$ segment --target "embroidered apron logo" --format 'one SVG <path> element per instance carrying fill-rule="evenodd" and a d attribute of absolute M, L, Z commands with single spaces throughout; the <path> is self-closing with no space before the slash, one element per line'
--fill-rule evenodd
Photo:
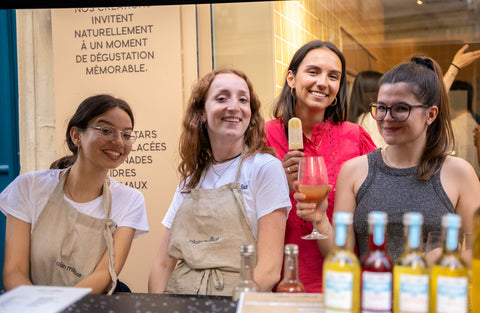
<path fill-rule="evenodd" d="M 75 276 L 80 277 L 83 275 L 79 273 L 78 273 L 75 268 L 76 267 L 71 266 L 68 266 L 64 264 L 64 263 L 60 261 L 56 261 L 55 265 L 56 264 L 59 267 L 68 271 L 72 272 Z"/>
<path fill-rule="evenodd" d="M 194 240 L 190 239 L 189 241 L 194 244 L 198 244 L 208 242 L 215 242 L 219 240 L 219 237 L 213 238 L 215 237 L 211 236 L 210 239 L 204 240 Z"/>

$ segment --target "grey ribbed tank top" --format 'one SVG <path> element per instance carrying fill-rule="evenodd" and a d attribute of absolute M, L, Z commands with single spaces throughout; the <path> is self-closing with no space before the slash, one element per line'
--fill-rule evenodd
<path fill-rule="evenodd" d="M 370 211 L 381 211 L 388 214 L 387 235 L 387 253 L 395 260 L 401 255 L 404 245 L 403 214 L 409 212 L 420 212 L 424 215 L 423 236 L 423 250 L 425 248 L 428 232 L 437 230 L 441 230 L 441 217 L 448 213 L 455 213 L 454 207 L 441 184 L 439 171 L 427 181 L 418 181 L 416 173 L 417 167 L 399 169 L 390 167 L 385 164 L 381 156 L 381 148 L 367 154 L 368 162 L 368 174 L 356 196 L 357 205 L 354 215 L 354 228 L 358 250 L 358 254 L 361 258 L 369 249 L 369 240 L 367 216 Z"/>

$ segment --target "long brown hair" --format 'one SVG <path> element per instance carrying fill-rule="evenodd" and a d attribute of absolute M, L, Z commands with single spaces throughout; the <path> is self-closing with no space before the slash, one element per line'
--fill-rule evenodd
<path fill-rule="evenodd" d="M 376 71 L 363 71 L 357 74 L 353 83 L 349 104 L 348 111 L 348 121 L 356 123 L 358 119 L 362 114 L 370 112 L 369 104 L 377 99 L 378 87 L 377 87 L 379 79 L 381 78 L 382 74 Z"/>
<path fill-rule="evenodd" d="M 248 87 L 250 95 L 250 102 L 251 116 L 249 125 L 244 135 L 244 140 L 247 150 L 244 156 L 248 156 L 258 152 L 274 154 L 273 149 L 266 145 L 265 140 L 264 120 L 260 113 L 260 100 L 254 91 L 251 83 L 247 76 L 239 70 L 227 68 L 223 68 L 214 70 L 203 77 L 194 85 L 188 104 L 183 122 L 183 127 L 179 143 L 179 152 L 181 160 L 178 169 L 181 175 L 181 183 L 183 186 L 184 192 L 188 192 L 198 184 L 202 174 L 207 168 L 213 159 L 211 147 L 205 124 L 201 120 L 200 116 L 205 109 L 205 99 L 211 84 L 217 75 L 222 74 L 235 74 L 244 80 Z"/>
<path fill-rule="evenodd" d="M 454 145 L 454 139 L 452 127 L 450 121 L 450 104 L 448 95 L 443 82 L 443 76 L 441 68 L 435 60 L 427 57 L 413 57 L 411 62 L 401 64 L 387 72 L 379 81 L 379 87 L 385 84 L 405 83 L 409 85 L 412 92 L 422 104 L 429 106 L 438 106 L 439 112 L 434 122 L 428 126 L 426 137 L 426 144 L 418 169 L 418 179 L 423 181 L 431 178 L 435 173 L 439 171 L 449 151 L 451 151 Z"/>
<path fill-rule="evenodd" d="M 287 72 L 291 71 L 295 76 L 301 63 L 309 52 L 312 50 L 320 48 L 325 48 L 334 52 L 340 59 L 342 66 L 342 70 L 339 90 L 336 96 L 336 105 L 332 106 L 328 106 L 325 110 L 325 120 L 330 120 L 334 123 L 339 123 L 345 121 L 347 116 L 347 90 L 346 67 L 346 61 L 341 51 L 332 43 L 328 41 L 315 40 L 307 43 L 298 49 L 292 58 Z M 294 117 L 296 97 L 291 93 L 291 89 L 286 79 L 273 111 L 273 115 L 276 117 L 283 117 L 283 121 L 287 121 L 291 118 Z M 286 132 L 288 135 L 287 127 L 287 123 L 284 123 Z"/>

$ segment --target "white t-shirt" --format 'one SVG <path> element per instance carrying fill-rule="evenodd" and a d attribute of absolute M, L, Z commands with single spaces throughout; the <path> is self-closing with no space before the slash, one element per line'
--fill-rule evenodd
<path fill-rule="evenodd" d="M 58 183 L 60 170 L 44 170 L 31 172 L 19 175 L 14 181 L 10 183 L 0 195 L 0 211 L 5 215 L 9 214 L 25 222 L 30 223 L 32 231 L 39 216 Z M 117 225 L 117 227 L 125 226 L 135 229 L 135 238 L 145 234 L 149 231 L 144 198 L 141 192 L 109 178 L 110 182 L 110 188 L 112 199 L 111 214 L 111 218 Z M 103 195 L 87 203 L 78 203 L 71 200 L 64 196 L 66 200 L 74 206 L 78 211 L 90 216 L 98 218 L 105 218 Z"/>
<path fill-rule="evenodd" d="M 287 208 L 287 217 L 291 206 L 289 195 L 289 189 L 285 173 L 280 161 L 270 154 L 262 154 L 258 153 L 247 158 L 243 161 L 241 170 L 238 181 L 240 183 L 243 197 L 246 205 L 247 214 L 252 226 L 253 234 L 256 239 L 258 227 L 258 219 L 278 209 Z M 213 165 L 208 168 L 204 179 L 200 186 L 201 189 L 211 189 L 219 187 L 235 181 L 235 177 L 239 163 L 240 157 L 231 161 L 219 164 Z M 169 208 L 162 222 L 164 226 L 170 229 L 176 213 L 178 209 L 185 199 L 190 196 L 190 193 L 182 193 L 179 185 Z"/>

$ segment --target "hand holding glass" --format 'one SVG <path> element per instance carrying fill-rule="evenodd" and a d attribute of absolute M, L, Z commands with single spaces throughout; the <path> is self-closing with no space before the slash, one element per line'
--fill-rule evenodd
<path fill-rule="evenodd" d="M 300 159 L 298 172 L 299 190 L 302 193 L 306 195 L 305 201 L 312 202 L 317 202 L 323 199 L 328 191 L 328 177 L 324 158 L 320 156 L 316 156 L 314 157 L 304 157 Z M 302 239 L 316 240 L 329 238 L 328 237 L 318 232 L 316 228 L 316 211 L 314 211 L 313 222 L 313 229 L 311 234 L 302 237 Z"/>

